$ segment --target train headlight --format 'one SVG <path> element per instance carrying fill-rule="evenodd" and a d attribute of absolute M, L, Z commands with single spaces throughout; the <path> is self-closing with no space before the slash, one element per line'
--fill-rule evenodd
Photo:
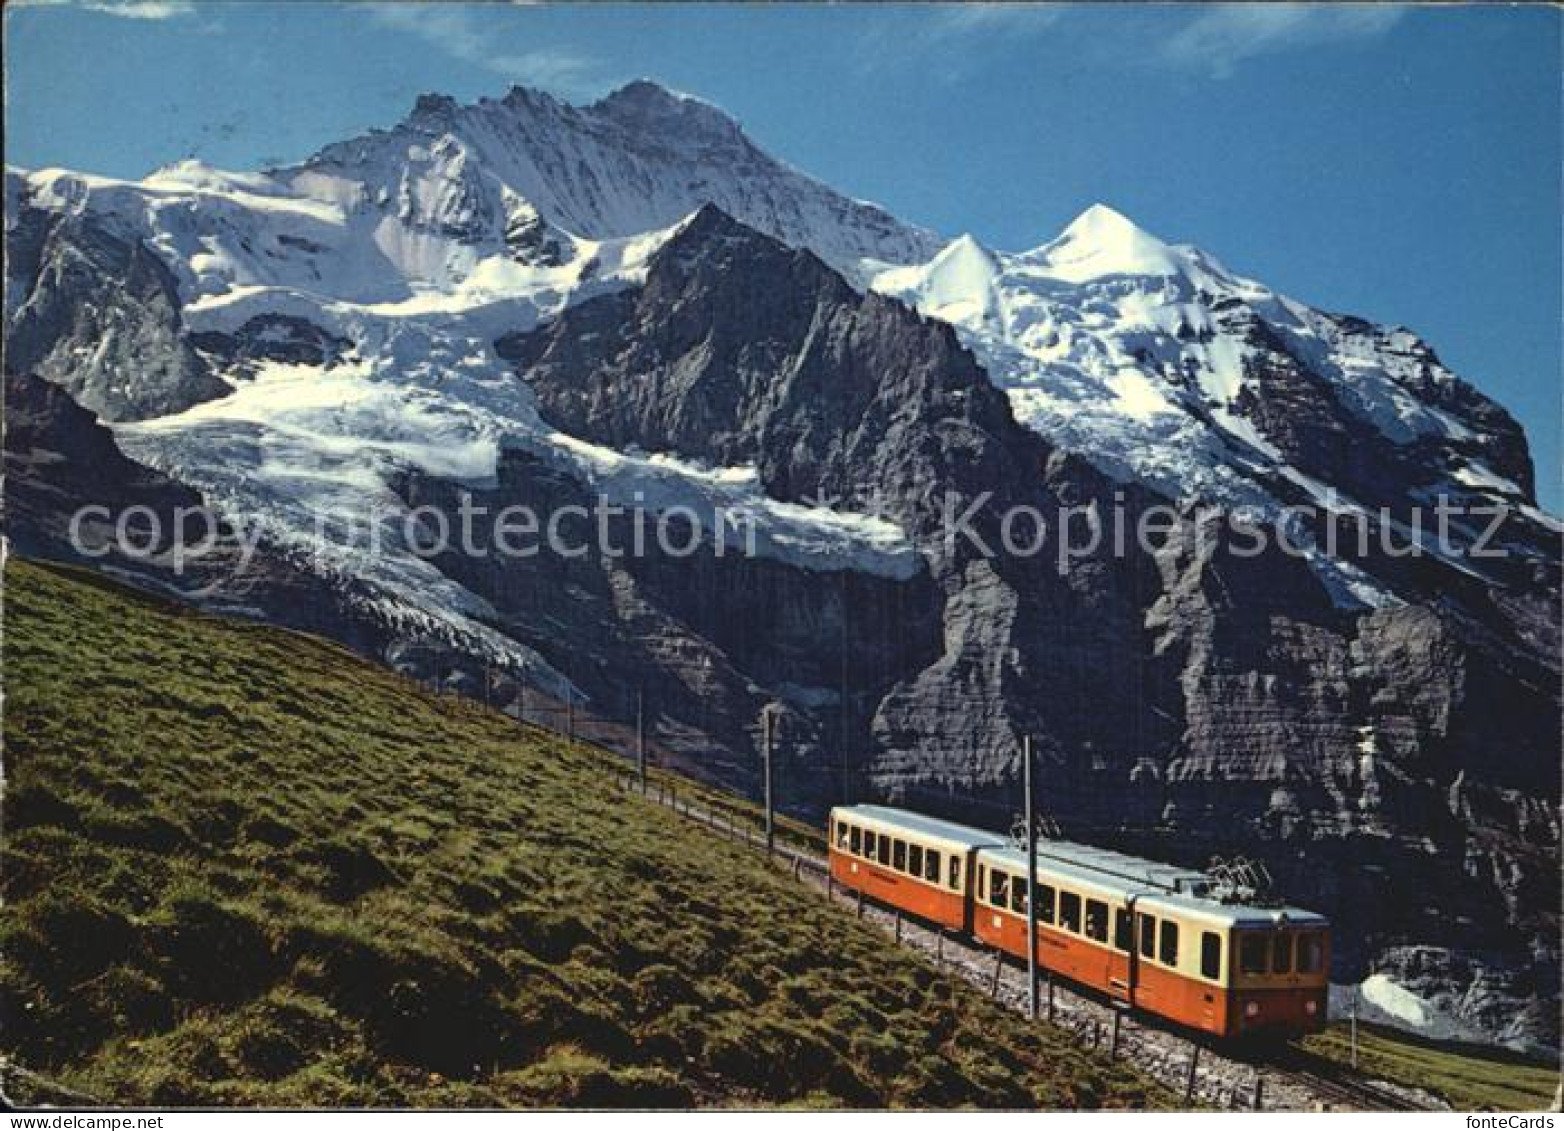
<path fill-rule="evenodd" d="M 1250 1018 L 1258 1017 L 1260 1010 L 1260 1004 L 1256 1001 L 1251 1000 L 1245 1004 L 1244 1011 L 1246 1016 Z"/>
<path fill-rule="evenodd" d="M 1317 1014 L 1318 1010 L 1318 1001 L 1310 1000 L 1305 1003 L 1305 1012 L 1311 1016 Z"/>

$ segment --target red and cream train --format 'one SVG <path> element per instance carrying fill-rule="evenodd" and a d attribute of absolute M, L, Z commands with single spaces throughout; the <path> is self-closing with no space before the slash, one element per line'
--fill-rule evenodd
<path fill-rule="evenodd" d="M 1224 1038 L 1255 1035 L 1289 1036 L 1323 1029 L 1328 1006 L 1329 925 L 1321 915 L 1296 908 L 1247 905 L 1217 898 L 1207 875 L 1077 843 L 1040 840 L 1035 862 L 1039 967 L 1151 1013 Z M 831 811 L 830 868 L 836 881 L 871 898 L 1024 959 L 1027 955 L 1025 854 L 999 835 L 895 808 L 861 804 Z"/>

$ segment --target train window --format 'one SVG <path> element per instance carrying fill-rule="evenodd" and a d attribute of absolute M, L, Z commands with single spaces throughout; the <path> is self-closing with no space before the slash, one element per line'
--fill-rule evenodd
<path fill-rule="evenodd" d="M 1288 974 L 1292 968 L 1293 946 L 1292 935 L 1285 933 L 1278 933 L 1274 938 L 1273 942 L 1271 971 L 1275 974 Z"/>
<path fill-rule="evenodd" d="M 1317 933 L 1307 933 L 1298 935 L 1297 952 L 1297 969 L 1299 973 L 1319 973 L 1323 963 L 1323 936 Z"/>
<path fill-rule="evenodd" d="M 1039 903 L 1038 916 L 1041 922 L 1049 924 L 1054 923 L 1055 915 L 1056 893 L 1053 887 L 1046 885 L 1039 885 L 1037 890 Z"/>
<path fill-rule="evenodd" d="M 876 855 L 877 835 L 874 831 L 865 830 L 863 837 L 863 856 L 867 859 L 874 859 Z"/>
<path fill-rule="evenodd" d="M 1025 914 L 1027 910 L 1027 886 L 1024 877 L 1012 877 L 1011 888 L 1011 909 L 1018 914 Z"/>
<path fill-rule="evenodd" d="M 1262 974 L 1266 973 L 1268 941 L 1266 935 L 1252 934 L 1241 938 L 1240 944 L 1239 964 L 1240 972 L 1244 974 Z"/>
<path fill-rule="evenodd" d="M 1075 933 L 1079 933 L 1081 928 L 1081 896 L 1068 892 L 1060 892 L 1060 927 Z"/>
<path fill-rule="evenodd" d="M 949 864 L 948 881 L 952 891 L 961 891 L 961 857 L 953 854 L 949 858 Z"/>
<path fill-rule="evenodd" d="M 1154 917 L 1143 914 L 1140 918 L 1140 952 L 1143 958 L 1149 959 L 1154 958 L 1157 921 Z"/>
<path fill-rule="evenodd" d="M 940 877 L 941 854 L 937 850 L 929 849 L 925 855 L 924 878 L 931 883 L 938 884 Z"/>
<path fill-rule="evenodd" d="M 1202 934 L 1201 965 L 1201 975 L 1207 979 L 1220 980 L 1222 942 L 1219 933 L 1207 931 Z"/>
<path fill-rule="evenodd" d="M 923 876 L 924 860 L 924 850 L 922 846 L 914 844 L 909 846 L 908 859 L 908 872 L 915 877 Z"/>
<path fill-rule="evenodd" d="M 1086 905 L 1085 928 L 1086 936 L 1098 942 L 1106 942 L 1108 937 L 1108 906 L 1101 901 L 1088 899 Z"/>
<path fill-rule="evenodd" d="M 836 845 L 838 849 L 843 849 L 848 848 L 850 828 L 845 822 L 839 821 L 836 824 Z"/>
<path fill-rule="evenodd" d="M 850 852 L 855 855 L 861 855 L 863 848 L 863 839 L 861 831 L 858 827 L 854 826 L 850 828 Z"/>
<path fill-rule="evenodd" d="M 882 834 L 878 839 L 877 848 L 877 860 L 882 865 L 889 865 L 891 860 L 893 838 Z"/>
<path fill-rule="evenodd" d="M 1115 913 L 1114 948 L 1127 954 L 1133 950 L 1133 917 L 1127 909 L 1119 908 Z"/>
<path fill-rule="evenodd" d="M 907 868 L 907 843 L 898 839 L 893 841 L 892 867 L 896 870 L 905 872 Z"/>
<path fill-rule="evenodd" d="M 987 900 L 987 866 L 979 863 L 977 871 L 977 882 L 975 898 L 979 900 Z"/>
<path fill-rule="evenodd" d="M 1006 874 L 997 870 L 991 869 L 989 873 L 989 902 L 996 907 L 1003 908 L 1008 904 L 1009 878 Z"/>
<path fill-rule="evenodd" d="M 1177 923 L 1169 920 L 1162 920 L 1161 927 L 1159 954 L 1159 960 L 1162 964 L 1172 967 L 1177 966 L 1179 949 L 1179 928 Z"/>

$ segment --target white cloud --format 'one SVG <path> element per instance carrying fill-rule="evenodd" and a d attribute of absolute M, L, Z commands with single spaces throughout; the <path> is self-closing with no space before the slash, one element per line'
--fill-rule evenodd
<path fill-rule="evenodd" d="M 15 0 L 16 7 L 71 7 L 124 18 L 143 20 L 162 20 L 196 14 L 196 6 L 193 0 Z"/>
<path fill-rule="evenodd" d="M 548 87 L 564 93 L 575 93 L 586 88 L 599 63 L 595 58 L 574 52 L 552 49 L 521 52 L 497 51 L 491 31 L 480 24 L 473 9 L 447 4 L 390 3 L 373 5 L 369 10 L 374 19 L 382 25 L 419 36 L 455 59 L 477 66 L 515 82 Z M 512 0 L 516 6 L 530 6 L 522 0 Z"/>
<path fill-rule="evenodd" d="M 966 2 L 888 7 L 862 37 L 855 63 L 860 71 L 867 74 L 909 67 L 917 68 L 932 80 L 951 85 L 966 80 L 982 71 L 983 50 L 1002 40 L 1020 42 L 1051 28 L 1068 10 L 1062 4 Z"/>
<path fill-rule="evenodd" d="M 979 33 L 985 31 L 1034 33 L 1056 22 L 1064 13 L 1064 7 L 1027 3 L 1004 3 L 971 2 L 937 8 L 933 21 L 933 27 L 947 34 Z"/>
<path fill-rule="evenodd" d="M 1160 55 L 1167 61 L 1182 67 L 1207 70 L 1217 79 L 1230 75 L 1239 63 L 1252 57 L 1339 42 L 1370 39 L 1385 33 L 1405 15 L 1405 7 L 1381 4 L 1325 5 L 1282 3 L 1215 5 L 1189 21 L 1164 44 Z"/>

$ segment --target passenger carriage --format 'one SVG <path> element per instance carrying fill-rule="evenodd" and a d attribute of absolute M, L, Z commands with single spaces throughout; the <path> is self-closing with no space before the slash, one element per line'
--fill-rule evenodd
<path fill-rule="evenodd" d="M 976 852 L 985 847 L 996 847 L 999 842 L 994 834 L 902 810 L 865 805 L 833 810 L 830 861 L 833 876 L 839 883 L 933 923 L 964 932 L 971 932 L 971 890 Z"/>
<path fill-rule="evenodd" d="M 1289 1035 L 1322 1029 L 1326 1020 L 1329 930 L 1325 918 L 1299 908 L 1263 906 L 1217 898 L 1207 875 L 1081 844 L 1046 839 L 1039 843 L 1036 866 L 1039 967 L 1184 1025 L 1224 1037 L 1257 1034 Z M 954 929 L 1022 959 L 1027 955 L 1025 854 L 995 834 L 889 807 L 862 805 L 833 810 L 830 831 L 830 868 L 838 883 L 924 919 Z"/>

